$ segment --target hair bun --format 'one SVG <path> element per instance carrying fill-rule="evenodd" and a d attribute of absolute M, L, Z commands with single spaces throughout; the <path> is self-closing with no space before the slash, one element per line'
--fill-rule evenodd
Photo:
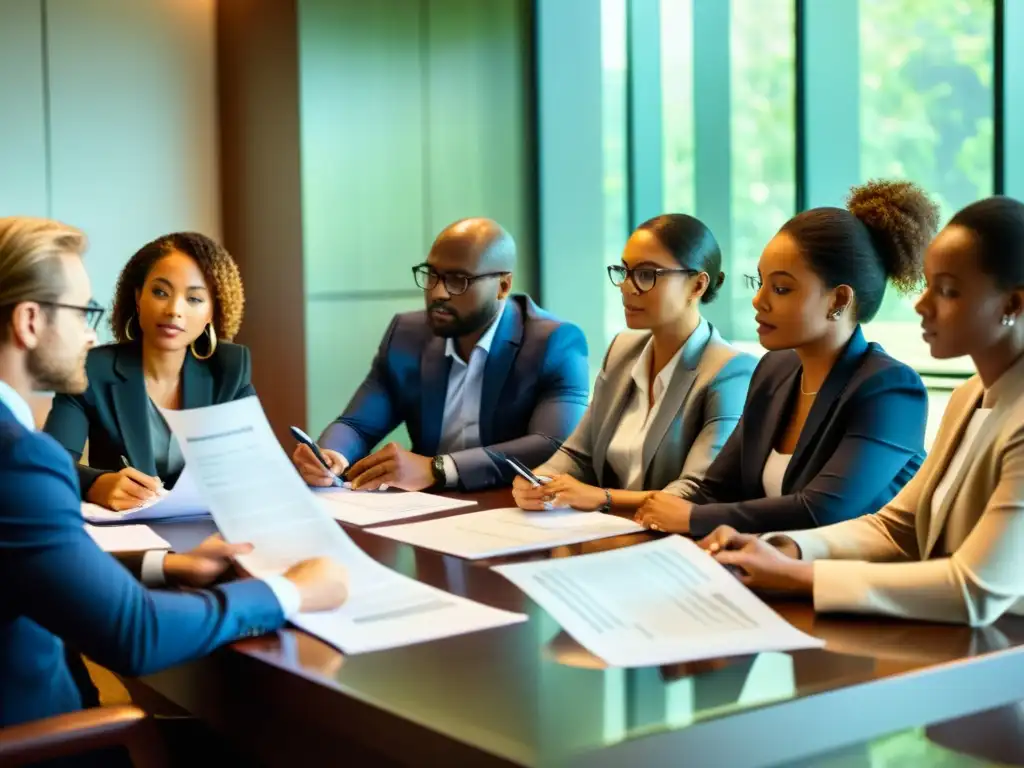
<path fill-rule="evenodd" d="M 847 209 L 868 228 L 875 246 L 884 263 L 886 272 L 892 284 L 903 293 L 913 292 L 919 287 L 922 279 L 924 251 L 936 234 L 939 218 L 939 209 L 923 189 L 908 181 L 873 180 L 863 185 L 853 187 L 847 200 Z"/>
<path fill-rule="evenodd" d="M 719 272 L 716 278 L 710 277 L 708 286 L 701 298 L 701 302 L 706 304 L 714 301 L 721 288 L 724 283 L 726 277 L 724 272 Z"/>

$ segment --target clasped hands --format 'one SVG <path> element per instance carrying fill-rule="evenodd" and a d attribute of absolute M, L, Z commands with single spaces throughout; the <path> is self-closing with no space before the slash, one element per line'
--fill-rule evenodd
<path fill-rule="evenodd" d="M 433 458 L 419 455 L 400 447 L 397 443 L 391 443 L 352 465 L 338 452 L 324 448 L 319 449 L 330 466 L 329 470 L 319 461 L 307 445 L 298 444 L 292 455 L 293 462 L 307 484 L 314 487 L 331 487 L 336 477 L 345 477 L 354 490 L 385 490 L 392 487 L 407 491 L 421 491 L 434 486 Z"/>

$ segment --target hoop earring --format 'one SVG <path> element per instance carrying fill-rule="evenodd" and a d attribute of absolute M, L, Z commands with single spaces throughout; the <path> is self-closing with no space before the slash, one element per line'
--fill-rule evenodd
<path fill-rule="evenodd" d="M 195 342 L 190 345 L 190 348 L 193 355 L 197 360 L 206 360 L 213 356 L 217 346 L 217 337 L 212 323 L 209 323 L 204 330 L 209 338 L 209 349 L 206 355 L 201 355 L 196 351 Z"/>
<path fill-rule="evenodd" d="M 1005 327 L 1013 327 L 1016 322 L 1016 315 L 1010 314 L 1004 314 L 1001 319 L 1001 325 Z"/>
<path fill-rule="evenodd" d="M 134 314 L 129 317 L 125 324 L 124 335 L 128 341 L 133 341 L 135 340 L 131 332 L 131 323 L 135 316 Z"/>

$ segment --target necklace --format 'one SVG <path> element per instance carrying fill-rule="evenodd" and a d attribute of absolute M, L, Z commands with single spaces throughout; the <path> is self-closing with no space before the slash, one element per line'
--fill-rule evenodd
<path fill-rule="evenodd" d="M 800 380 L 800 390 L 802 395 L 807 396 L 814 396 L 818 394 L 819 390 L 812 392 L 808 392 L 804 390 L 804 376 L 802 372 Z"/>

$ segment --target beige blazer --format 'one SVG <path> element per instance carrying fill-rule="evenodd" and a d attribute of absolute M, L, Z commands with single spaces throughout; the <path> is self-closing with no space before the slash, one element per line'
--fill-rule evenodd
<path fill-rule="evenodd" d="M 977 375 L 955 390 L 946 409 L 933 447 L 917 474 L 889 504 L 877 513 L 823 528 L 786 534 L 799 544 L 804 560 L 814 560 L 814 602 L 816 610 L 889 614 L 902 617 L 985 626 L 1007 612 L 1024 613 L 1024 515 L 1024 358 L 1020 359 L 986 393 Z M 992 409 L 933 521 L 931 498 L 951 461 L 975 409 L 983 405 Z"/>
<path fill-rule="evenodd" d="M 742 412 L 749 383 L 756 361 L 727 343 L 707 321 L 702 321 L 686 343 L 645 440 L 642 452 L 645 489 L 681 493 L 681 478 L 688 476 L 702 477 L 732 432 Z M 577 427 L 558 452 L 539 469 L 540 474 L 568 474 L 584 482 L 605 487 L 622 487 L 607 464 L 607 453 L 619 423 L 633 396 L 635 385 L 631 372 L 651 337 L 650 332 L 623 332 L 616 336 L 609 348 L 601 372 L 596 380 L 590 404 Z"/>

